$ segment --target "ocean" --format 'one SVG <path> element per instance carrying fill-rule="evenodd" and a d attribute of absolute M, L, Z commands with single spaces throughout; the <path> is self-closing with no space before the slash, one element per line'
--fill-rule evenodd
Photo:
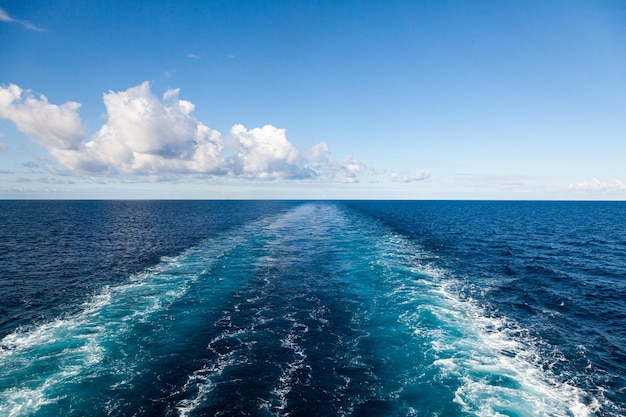
<path fill-rule="evenodd" d="M 0 201 L 0 416 L 626 416 L 626 202 L 406 201 Z"/>

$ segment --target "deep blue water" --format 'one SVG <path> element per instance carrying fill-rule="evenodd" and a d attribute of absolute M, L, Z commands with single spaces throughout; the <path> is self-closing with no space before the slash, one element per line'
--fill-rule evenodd
<path fill-rule="evenodd" d="M 433 202 L 113 201 L 0 201 L 0 415 L 14 416 L 215 416 L 615 416 L 626 415 L 626 202 Z"/>

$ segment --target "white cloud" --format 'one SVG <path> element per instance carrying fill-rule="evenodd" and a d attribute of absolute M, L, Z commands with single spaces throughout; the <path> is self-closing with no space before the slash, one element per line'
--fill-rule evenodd
<path fill-rule="evenodd" d="M 430 176 L 430 171 L 420 170 L 412 174 L 402 173 L 391 173 L 390 177 L 391 181 L 396 182 L 410 183 L 417 181 L 422 181 L 428 179 Z"/>
<path fill-rule="evenodd" d="M 610 180 L 602 180 L 595 178 L 589 181 L 584 181 L 569 185 L 569 189 L 574 191 L 593 192 L 621 192 L 626 191 L 626 184 L 618 179 Z"/>
<path fill-rule="evenodd" d="M 7 22 L 11 22 L 20 24 L 26 28 L 26 29 L 38 31 L 43 31 L 43 29 L 38 27 L 27 21 L 23 20 L 16 19 L 10 16 L 4 9 L 0 8 L 0 21 Z"/>
<path fill-rule="evenodd" d="M 7 147 L 5 143 L 1 142 L 0 143 L 0 153 L 6 153 L 7 151 Z"/>
<path fill-rule="evenodd" d="M 78 114 L 80 104 L 71 101 L 59 106 L 49 103 L 45 96 L 34 97 L 31 91 L 25 90 L 11 83 L 8 87 L 0 86 L 0 117 L 12 121 L 20 132 L 39 138 L 41 144 L 47 148 L 62 149 L 77 149 L 83 140 L 87 136 Z"/>
<path fill-rule="evenodd" d="M 308 158 L 314 168 L 317 168 L 330 160 L 330 153 L 327 142 L 320 142 L 310 149 L 308 153 Z"/>
<path fill-rule="evenodd" d="M 295 147 L 287 139 L 285 129 L 280 129 L 270 125 L 259 128 L 248 130 L 239 123 L 231 128 L 229 143 L 237 153 L 231 160 L 233 172 L 236 176 L 240 176 L 248 178 L 271 179 L 283 178 L 290 179 L 298 179 L 311 178 L 315 176 L 315 172 L 306 167 L 306 161 Z"/>
<path fill-rule="evenodd" d="M 196 54 L 192 53 L 188 53 L 187 56 L 188 58 L 195 59 L 200 59 L 200 56 Z"/>
<path fill-rule="evenodd" d="M 358 161 L 353 157 L 347 156 L 344 158 L 336 162 L 331 161 L 328 166 L 329 171 L 328 180 L 343 183 L 355 183 L 359 182 L 359 175 L 368 168 L 366 165 Z"/>
<path fill-rule="evenodd" d="M 104 94 L 103 99 L 107 110 L 108 120 L 79 151 L 51 152 L 64 166 L 84 171 L 152 175 L 162 173 L 202 173 L 207 174 L 224 172 L 224 162 L 220 155 L 223 149 L 219 132 L 210 129 L 189 115 L 195 107 L 192 103 L 178 98 L 179 89 L 172 89 L 165 92 L 162 101 L 151 94 L 148 81 L 121 92 L 111 92 Z"/>
<path fill-rule="evenodd" d="M 310 165 L 318 174 L 322 179 L 330 182 L 349 183 L 354 183 L 359 182 L 359 174 L 367 170 L 367 166 L 359 162 L 351 156 L 347 156 L 343 159 L 338 161 L 333 161 L 327 143 L 321 141 L 308 151 L 308 157 Z"/>
<path fill-rule="evenodd" d="M 96 132 L 88 138 L 78 114 L 79 104 L 71 101 L 60 106 L 52 104 L 43 96 L 36 97 L 14 85 L 0 88 L 0 118 L 12 120 L 20 131 L 38 140 L 58 162 L 72 171 L 102 175 L 132 176 L 138 175 L 157 180 L 173 179 L 187 175 L 207 175 L 266 180 L 285 179 L 317 179 L 323 181 L 353 183 L 367 167 L 350 156 L 338 161 L 331 160 L 328 146 L 324 141 L 316 145 L 304 157 L 287 138 L 285 130 L 269 125 L 249 130 L 241 124 L 234 125 L 225 141 L 233 151 L 228 157 L 224 156 L 224 146 L 220 132 L 211 129 L 190 115 L 196 107 L 190 102 L 179 98 L 179 89 L 166 90 L 161 100 L 151 93 L 149 83 L 145 82 L 124 91 L 104 93 L 103 97 L 108 121 Z"/>

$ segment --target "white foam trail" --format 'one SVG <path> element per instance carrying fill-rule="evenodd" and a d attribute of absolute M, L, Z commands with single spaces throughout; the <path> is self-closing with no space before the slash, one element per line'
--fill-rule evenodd
<path fill-rule="evenodd" d="M 178 256 L 163 258 L 159 264 L 129 278 L 126 283 L 104 288 L 90 300 L 85 302 L 78 313 L 56 319 L 36 326 L 21 328 L 3 338 L 0 342 L 0 415 L 17 416 L 32 415 L 45 406 L 57 403 L 72 393 L 70 388 L 86 378 L 107 374 L 115 377 L 112 387 L 128 382 L 139 372 L 141 357 L 126 358 L 129 362 L 119 361 L 100 366 L 111 346 L 125 346 L 135 343 L 127 340 L 136 323 L 150 323 L 154 314 L 168 309 L 175 302 L 185 296 L 190 287 L 219 259 L 244 242 L 246 237 L 260 226 L 272 222 L 271 218 L 253 222 L 245 226 L 237 233 L 210 239 Z"/>
<path fill-rule="evenodd" d="M 230 326 L 226 326 L 226 330 L 211 340 L 208 345 L 208 349 L 214 353 L 215 359 L 211 362 L 209 362 L 189 375 L 186 382 L 174 395 L 185 395 L 186 398 L 182 399 L 176 404 L 175 409 L 180 417 L 186 417 L 192 414 L 200 407 L 209 402 L 211 394 L 217 385 L 216 379 L 220 377 L 228 368 L 246 363 L 247 359 L 238 353 L 240 348 L 247 349 L 250 344 L 246 344 L 243 340 L 248 333 L 252 331 L 251 329 L 234 329 Z M 217 347 L 223 340 L 235 339 L 238 343 L 238 349 L 229 349 L 225 351 Z M 226 316 L 221 318 L 217 321 L 224 322 L 230 322 L 230 317 Z"/>
<path fill-rule="evenodd" d="M 295 376 L 298 371 L 307 368 L 311 368 L 306 363 L 307 356 L 305 351 L 298 343 L 303 334 L 308 332 L 308 327 L 298 322 L 291 316 L 286 317 L 292 322 L 291 330 L 281 341 L 281 346 L 291 351 L 291 355 L 293 359 L 284 366 L 279 377 L 279 384 L 272 390 L 272 394 L 278 399 L 278 404 L 272 408 L 275 415 L 282 415 L 287 407 L 288 401 L 288 397 L 293 388 L 295 381 Z"/>
<path fill-rule="evenodd" d="M 373 223 L 360 224 L 349 221 L 347 216 L 335 211 L 326 217 L 345 242 L 357 241 L 369 245 L 368 252 L 377 259 L 369 265 L 347 253 L 337 254 L 346 257 L 345 262 L 339 262 L 337 275 L 358 276 L 359 284 L 352 290 L 364 292 L 357 295 L 365 297 L 373 296 L 385 298 L 388 306 L 399 306 L 404 311 L 397 319 L 409 329 L 416 339 L 425 341 L 424 355 L 430 362 L 430 375 L 435 375 L 436 382 L 448 386 L 454 394 L 454 400 L 465 414 L 483 417 L 514 415 L 521 416 L 543 416 L 584 417 L 595 415 L 600 406 L 597 400 L 582 390 L 560 380 L 549 371 L 549 365 L 540 357 L 541 350 L 535 341 L 528 337 L 527 332 L 505 317 L 492 317 L 474 300 L 460 297 L 455 288 L 461 284 L 446 270 L 434 267 L 432 263 L 436 259 L 401 236 L 390 233 Z M 265 400 L 259 406 L 276 415 L 286 414 L 288 397 L 297 371 L 305 366 L 306 353 L 299 348 L 297 334 L 290 332 L 281 341 L 282 345 L 293 352 L 293 358 L 283 369 L 273 393 L 278 402 Z M 186 416 L 207 400 L 207 396 L 215 386 L 210 374 L 219 375 L 225 367 L 235 365 L 226 357 L 198 371 L 202 378 L 195 374 L 190 377 L 190 389 L 198 392 L 180 404 L 179 414 Z M 293 228 L 292 221 L 296 221 L 304 214 L 301 208 L 288 213 L 263 233 L 281 232 L 281 228 Z M 276 257 L 268 256 L 257 261 L 269 265 L 277 261 Z M 357 357 L 352 357 L 355 366 L 367 368 Z M 277 247 L 287 244 L 278 238 L 275 243 Z M 384 288 L 389 291 L 381 296 L 378 291 Z M 397 397 L 400 393 L 395 391 L 388 394 Z M 414 408 L 407 406 L 408 412 L 416 412 Z"/>
<path fill-rule="evenodd" d="M 540 350 L 526 332 L 509 319 L 502 317 L 492 317 L 472 299 L 461 298 L 452 288 L 460 284 L 445 270 L 421 263 L 422 256 L 413 256 L 423 251 L 408 241 L 396 235 L 391 235 L 377 246 L 382 255 L 376 263 L 386 270 L 385 274 L 395 289 L 388 295 L 396 302 L 406 307 L 406 312 L 398 319 L 410 328 L 414 336 L 430 342 L 426 355 L 433 360 L 431 365 L 439 370 L 439 378 L 456 380 L 458 385 L 453 400 L 461 406 L 463 412 L 482 417 L 489 417 L 513 415 L 520 416 L 539 416 L 586 417 L 594 415 L 600 408 L 599 402 L 589 394 L 580 389 L 558 379 L 543 367 L 548 368 L 540 356 Z"/>
<path fill-rule="evenodd" d="M 193 413 L 200 406 L 207 402 L 210 394 L 216 386 L 214 379 L 220 376 L 228 367 L 236 365 L 240 363 L 236 358 L 233 351 L 227 353 L 221 354 L 216 362 L 208 364 L 189 375 L 187 381 L 179 391 L 178 393 L 187 393 L 188 397 L 178 402 L 176 406 L 176 410 L 181 417 L 186 417 Z"/>
<path fill-rule="evenodd" d="M 230 316 L 223 316 L 218 321 L 227 329 L 209 343 L 208 348 L 213 351 L 216 359 L 190 374 L 187 382 L 175 395 L 185 394 L 187 398 L 177 403 L 176 410 L 179 416 L 186 417 L 211 401 L 211 396 L 221 375 L 230 367 L 247 363 L 246 352 L 252 342 L 245 342 L 246 338 L 257 331 L 261 327 L 267 327 L 267 323 L 277 318 L 272 317 L 273 306 L 260 305 L 245 328 L 231 331 Z M 315 210 L 326 210 L 330 208 L 313 204 L 304 204 L 278 216 L 248 232 L 259 238 L 258 244 L 267 251 L 254 259 L 254 266 L 262 270 L 269 270 L 276 266 L 284 267 L 290 261 L 300 261 L 296 259 L 286 259 L 278 255 L 285 247 L 289 247 L 294 240 L 303 239 L 298 234 L 301 230 L 302 219 L 307 219 L 306 238 L 310 238 L 311 234 L 322 235 L 329 225 L 325 223 L 315 224 L 315 218 L 331 220 L 332 216 L 313 216 Z M 306 363 L 307 356 L 305 351 L 298 343 L 303 334 L 309 331 L 306 325 L 298 322 L 291 313 L 282 318 L 291 322 L 290 330 L 280 341 L 281 346 L 292 352 L 286 356 L 291 357 L 284 365 L 276 363 L 281 369 L 276 386 L 270 391 L 271 399 L 258 398 L 260 408 L 274 415 L 287 415 L 288 397 L 292 390 L 298 372 L 308 367 Z M 220 342 L 232 338 L 239 340 L 236 348 L 225 351 L 212 348 Z M 310 313 L 312 318 L 323 324 L 329 321 L 322 317 L 326 312 L 321 309 Z M 246 302 L 256 302 L 260 300 L 259 295 L 246 299 Z M 263 281 L 265 285 L 271 284 L 271 280 L 267 277 Z M 236 312 L 240 310 L 242 304 L 238 304 L 233 307 Z"/>

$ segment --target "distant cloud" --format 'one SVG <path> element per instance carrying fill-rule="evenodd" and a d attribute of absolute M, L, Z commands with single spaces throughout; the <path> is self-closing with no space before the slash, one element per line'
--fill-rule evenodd
<path fill-rule="evenodd" d="M 21 25 L 27 29 L 37 31 L 45 31 L 41 28 L 40 28 L 25 20 L 22 20 L 16 19 L 10 16 L 4 9 L 0 8 L 0 21 L 4 22 L 13 23 L 17 23 Z"/>
<path fill-rule="evenodd" d="M 234 59 L 237 57 L 233 54 L 230 54 L 226 56 L 228 57 L 226 58 L 230 59 Z"/>
<path fill-rule="evenodd" d="M 31 161 L 23 164 L 21 165 L 23 166 L 30 169 L 38 169 L 39 167 L 40 166 L 36 163 Z"/>
<path fill-rule="evenodd" d="M 622 192 L 626 191 L 626 184 L 618 179 L 610 180 L 602 180 L 594 178 L 589 181 L 584 181 L 569 185 L 569 189 L 574 191 L 578 191 L 605 192 Z"/>
<path fill-rule="evenodd" d="M 305 160 L 298 151 L 287 139 L 285 129 L 280 129 L 270 125 L 248 131 L 243 125 L 239 124 L 232 127 L 229 140 L 231 146 L 237 153 L 235 157 L 231 159 L 231 167 L 235 175 L 247 178 L 270 179 L 284 178 L 289 179 L 298 179 L 313 178 L 316 174 L 304 164 Z"/>
<path fill-rule="evenodd" d="M 72 180 L 67 178 L 61 178 L 48 176 L 46 177 L 39 177 L 37 181 L 41 183 L 48 184 L 74 184 L 76 183 Z"/>
<path fill-rule="evenodd" d="M 0 153 L 6 153 L 7 151 L 7 147 L 5 143 L 1 142 L 0 143 Z"/>
<path fill-rule="evenodd" d="M 420 170 L 412 174 L 402 173 L 391 173 L 390 177 L 391 181 L 396 182 L 410 183 L 417 181 L 422 181 L 428 179 L 430 176 L 430 171 Z"/>
<path fill-rule="evenodd" d="M 179 98 L 179 89 L 168 89 L 160 100 L 150 92 L 150 83 L 145 82 L 124 91 L 104 93 L 103 97 L 108 121 L 95 133 L 88 138 L 78 114 L 80 104 L 71 102 L 60 105 L 50 104 L 44 95 L 37 97 L 15 85 L 0 86 L 0 118 L 11 120 L 19 130 L 38 141 L 61 164 L 72 171 L 103 176 L 148 176 L 155 180 L 168 180 L 187 175 L 216 176 L 263 180 L 300 179 L 350 183 L 358 182 L 358 176 L 367 167 L 350 156 L 338 161 L 332 161 L 326 142 L 319 142 L 305 156 L 287 139 L 286 130 L 269 125 L 249 130 L 241 124 L 234 125 L 225 140 L 218 131 L 209 128 L 191 115 L 195 107 L 191 102 Z"/>
<path fill-rule="evenodd" d="M 308 151 L 308 157 L 310 166 L 318 172 L 321 177 L 327 181 L 342 183 L 355 183 L 359 182 L 359 174 L 367 170 L 367 166 L 350 156 L 346 156 L 343 160 L 337 161 L 332 160 L 330 151 L 326 142 L 320 142 Z"/>
<path fill-rule="evenodd" d="M 188 58 L 195 59 L 200 59 L 200 56 L 196 54 L 192 53 L 188 53 L 187 56 Z"/>

